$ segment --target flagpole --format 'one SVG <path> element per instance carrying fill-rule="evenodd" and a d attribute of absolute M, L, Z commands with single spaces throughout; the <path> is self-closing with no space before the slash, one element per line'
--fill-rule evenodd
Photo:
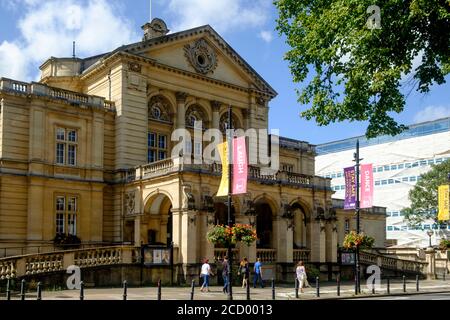
<path fill-rule="evenodd" d="M 357 234 L 360 234 L 360 197 L 359 193 L 360 189 L 360 183 L 359 179 L 360 173 L 360 161 L 363 159 L 360 159 L 360 143 L 358 138 L 356 146 L 356 153 L 354 154 L 355 158 L 356 180 L 356 208 L 355 206 L 356 214 L 356 229 Z M 358 244 L 356 247 L 355 268 L 356 277 L 355 286 L 355 293 L 357 294 L 361 293 L 360 280 L 360 252 Z"/>
<path fill-rule="evenodd" d="M 232 150 L 233 146 L 232 141 L 233 137 L 232 132 L 233 128 L 232 121 L 232 108 L 229 104 L 228 117 L 228 157 L 229 161 L 228 180 L 229 185 L 228 186 L 228 224 L 231 229 L 233 225 L 232 216 L 232 173 Z M 233 261 L 231 243 L 229 243 L 228 246 L 228 300 L 233 300 L 232 285 L 232 265 Z"/>

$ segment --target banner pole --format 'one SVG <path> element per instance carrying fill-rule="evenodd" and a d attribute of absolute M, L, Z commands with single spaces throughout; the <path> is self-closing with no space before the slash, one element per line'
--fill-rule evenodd
<path fill-rule="evenodd" d="M 232 207 L 231 209 L 232 203 L 232 158 L 233 138 L 232 129 L 233 131 L 232 118 L 232 108 L 230 103 L 228 113 L 228 156 L 229 164 L 228 162 L 229 167 L 228 172 L 228 224 L 231 229 L 233 227 L 232 214 Z M 229 243 L 228 246 L 228 300 L 233 301 L 232 284 L 232 267 L 233 261 L 231 243 Z"/>

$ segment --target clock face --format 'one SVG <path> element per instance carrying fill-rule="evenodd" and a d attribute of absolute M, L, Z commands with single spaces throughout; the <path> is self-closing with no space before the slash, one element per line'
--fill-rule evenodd
<path fill-rule="evenodd" d="M 217 55 L 204 39 L 201 39 L 191 45 L 187 45 L 185 48 L 185 55 L 190 63 L 198 73 L 207 74 L 214 72 L 217 66 Z"/>

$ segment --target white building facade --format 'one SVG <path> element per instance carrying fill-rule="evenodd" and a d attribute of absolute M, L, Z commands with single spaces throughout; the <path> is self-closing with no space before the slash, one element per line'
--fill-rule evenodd
<path fill-rule="evenodd" d="M 387 221 L 386 225 L 387 237 L 390 242 L 399 246 L 423 247 L 429 245 L 429 237 L 426 232 L 433 229 L 432 244 L 437 245 L 444 234 L 450 233 L 450 225 L 439 225 L 432 221 L 427 221 L 420 226 L 410 227 L 401 214 L 401 210 L 410 205 L 409 192 L 416 184 L 422 174 L 430 170 L 434 164 L 438 164 L 450 159 L 450 117 L 428 122 L 411 125 L 408 130 L 395 137 L 383 136 L 369 140 L 365 137 L 356 137 L 324 144 L 317 147 L 316 174 L 323 177 L 332 178 L 332 187 L 335 192 L 334 198 L 345 199 L 345 181 L 343 173 L 344 168 L 353 166 L 354 154 L 357 140 L 360 140 L 360 156 L 363 164 L 373 164 L 375 185 L 374 192 L 374 205 L 387 208 Z"/>

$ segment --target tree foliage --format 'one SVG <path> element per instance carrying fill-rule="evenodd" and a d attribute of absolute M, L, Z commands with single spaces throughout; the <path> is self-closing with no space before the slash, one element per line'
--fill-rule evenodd
<path fill-rule="evenodd" d="M 433 219 L 437 221 L 438 205 L 438 187 L 448 183 L 448 174 L 450 174 L 450 159 L 438 165 L 434 165 L 431 171 L 421 175 L 421 179 L 417 183 L 415 187 L 409 192 L 409 197 L 411 204 L 410 208 L 405 208 L 402 212 L 410 225 L 417 225 L 429 219 Z"/>
<path fill-rule="evenodd" d="M 346 120 L 353 121 L 369 121 L 367 136 L 372 137 L 383 134 L 396 135 L 406 127 L 397 123 L 389 114 L 403 112 L 405 105 L 404 89 L 415 89 L 425 94 L 434 83 L 441 84 L 445 83 L 445 77 L 450 71 L 450 0 L 275 0 L 279 13 L 277 28 L 281 35 L 285 35 L 291 49 L 285 57 L 289 62 L 294 82 L 304 82 L 312 72 L 312 77 L 305 87 L 298 91 L 299 103 L 306 105 L 311 104 L 311 108 L 301 113 L 308 120 L 315 118 L 319 126 Z M 381 29 L 368 28 L 368 21 L 372 14 L 367 11 L 370 6 L 375 4 L 381 9 Z M 413 60 L 422 57 L 418 67 L 414 69 Z M 415 74 L 408 79 L 406 75 Z"/>

